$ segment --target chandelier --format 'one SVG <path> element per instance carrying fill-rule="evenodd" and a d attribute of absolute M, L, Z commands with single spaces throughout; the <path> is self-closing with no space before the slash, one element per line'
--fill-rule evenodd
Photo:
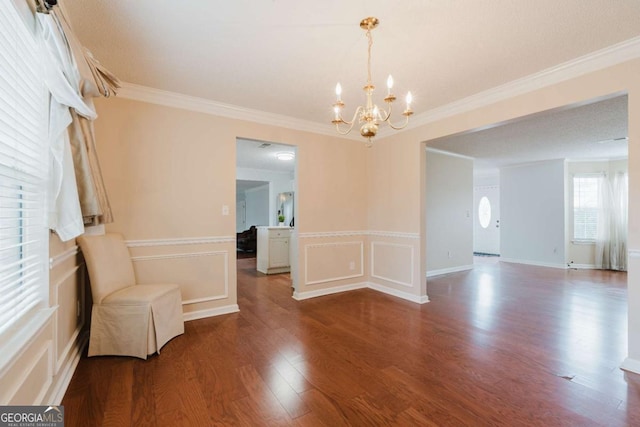
<path fill-rule="evenodd" d="M 406 117 L 404 123 L 400 125 L 395 125 L 391 122 L 392 108 L 392 104 L 396 99 L 391 90 L 393 86 L 393 79 L 391 75 L 388 76 L 387 83 L 388 92 L 384 100 L 388 106 L 386 110 L 377 106 L 373 101 L 372 97 L 375 87 L 372 83 L 371 74 L 371 49 L 373 42 L 371 31 L 377 27 L 379 23 L 378 19 L 374 17 L 370 17 L 363 19 L 360 23 L 360 27 L 365 30 L 368 41 L 367 78 L 367 82 L 363 89 L 366 94 L 366 106 L 358 106 L 351 121 L 344 120 L 342 116 L 342 110 L 345 105 L 341 98 L 342 88 L 339 82 L 336 86 L 336 93 L 337 99 L 333 106 L 335 115 L 332 121 L 336 126 L 337 132 L 342 135 L 348 134 L 353 128 L 356 122 L 356 117 L 358 123 L 361 124 L 360 130 L 360 134 L 367 139 L 367 145 L 372 146 L 371 138 L 375 137 L 380 123 L 387 122 L 390 127 L 396 130 L 402 129 L 408 125 L 409 117 L 414 113 L 411 109 L 412 95 L 408 92 L 406 98 L 406 108 L 402 114 Z M 341 123 L 347 126 L 346 130 L 341 129 Z"/>

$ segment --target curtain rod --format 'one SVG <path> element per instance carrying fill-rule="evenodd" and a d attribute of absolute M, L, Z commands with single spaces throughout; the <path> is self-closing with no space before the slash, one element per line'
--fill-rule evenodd
<path fill-rule="evenodd" d="M 36 11 L 39 13 L 43 13 L 48 14 L 50 9 L 54 6 L 56 6 L 58 2 L 57 0 L 35 0 L 36 6 Z"/>

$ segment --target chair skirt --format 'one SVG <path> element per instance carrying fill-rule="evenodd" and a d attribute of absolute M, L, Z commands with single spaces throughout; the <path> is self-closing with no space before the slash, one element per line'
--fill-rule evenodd
<path fill-rule="evenodd" d="M 167 284 L 155 284 L 153 285 L 137 285 L 125 288 L 108 295 L 101 303 L 93 305 L 88 356 L 105 355 L 124 355 L 138 357 L 144 359 L 149 355 L 159 351 L 168 341 L 184 332 L 183 316 L 180 290 L 177 285 Z"/>

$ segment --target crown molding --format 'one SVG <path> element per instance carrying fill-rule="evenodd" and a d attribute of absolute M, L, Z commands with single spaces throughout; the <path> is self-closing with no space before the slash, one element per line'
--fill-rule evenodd
<path fill-rule="evenodd" d="M 216 101 L 153 88 L 126 82 L 122 82 L 122 87 L 118 90 L 117 97 L 197 112 L 234 119 L 291 129 L 301 131 L 341 138 L 359 140 L 352 135 L 348 137 L 337 134 L 332 126 L 282 115 L 246 108 L 230 104 L 221 103 Z"/>
<path fill-rule="evenodd" d="M 402 131 L 413 129 L 459 114 L 463 113 L 574 78 L 640 57 L 640 37 L 636 37 L 524 77 L 416 115 Z M 332 126 L 292 117 L 237 106 L 126 82 L 122 82 L 122 86 L 117 96 L 123 98 L 229 118 L 340 138 L 361 141 L 361 137 L 357 133 L 344 136 L 336 133 Z M 384 127 L 378 133 L 377 139 L 385 138 L 397 132 Z"/>
<path fill-rule="evenodd" d="M 520 95 L 537 90 L 593 72 L 601 70 L 634 59 L 640 58 L 640 37 L 635 37 L 541 71 L 453 102 L 416 115 L 403 130 L 404 131 L 417 128 L 455 115 L 464 113 Z M 392 135 L 395 131 L 385 128 L 378 131 L 378 137 L 382 138 Z"/>

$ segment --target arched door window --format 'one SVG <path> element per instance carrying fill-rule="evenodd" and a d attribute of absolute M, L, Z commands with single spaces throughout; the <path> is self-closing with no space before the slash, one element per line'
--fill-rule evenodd
<path fill-rule="evenodd" d="M 488 198 L 485 196 L 481 198 L 479 203 L 478 212 L 479 221 L 482 228 L 486 228 L 489 226 L 491 218 L 491 205 Z"/>

